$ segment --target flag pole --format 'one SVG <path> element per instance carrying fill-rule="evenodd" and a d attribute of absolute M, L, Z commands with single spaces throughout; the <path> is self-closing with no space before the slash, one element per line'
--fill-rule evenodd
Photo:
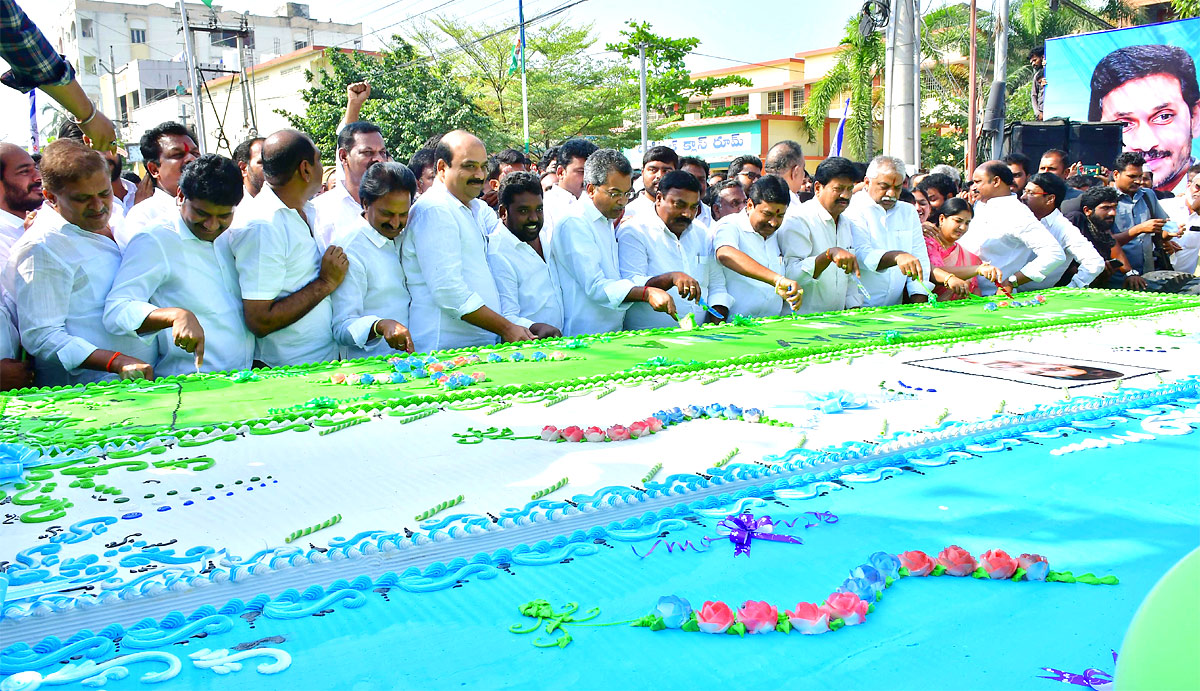
<path fill-rule="evenodd" d="M 523 11 L 523 0 L 518 0 L 518 4 L 520 31 L 519 39 L 520 43 L 521 75 L 523 118 L 524 149 L 527 156 L 530 150 L 529 117 L 526 73 L 525 50 L 526 45 L 525 28 L 525 21 Z"/>

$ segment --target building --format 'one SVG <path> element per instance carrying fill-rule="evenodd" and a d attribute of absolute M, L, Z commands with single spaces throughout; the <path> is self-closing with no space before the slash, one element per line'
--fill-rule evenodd
<path fill-rule="evenodd" d="M 42 28 L 54 46 L 76 67 L 79 83 L 105 114 L 121 125 L 131 112 L 173 94 L 175 86 L 188 83 L 183 61 L 184 43 L 178 5 L 138 4 L 100 0 L 67 0 L 56 22 Z M 244 65 L 260 63 L 313 46 L 344 45 L 348 48 L 361 48 L 363 37 L 362 24 L 345 24 L 312 20 L 306 4 L 287 2 L 274 17 L 221 11 L 220 5 L 207 6 L 188 2 L 186 6 L 195 39 L 195 60 L 208 78 L 239 69 L 238 30 L 245 30 Z M 124 131 L 127 140 L 133 132 Z"/>

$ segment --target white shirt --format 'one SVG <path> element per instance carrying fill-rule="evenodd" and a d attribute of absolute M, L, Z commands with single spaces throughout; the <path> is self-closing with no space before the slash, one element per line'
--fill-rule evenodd
<path fill-rule="evenodd" d="M 543 227 L 539 235 L 544 250 L 547 254 L 550 250 L 550 246 L 557 224 L 563 219 L 570 215 L 572 209 L 578 200 L 573 194 L 556 184 L 543 194 Z M 500 230 L 507 232 L 502 226 Z"/>
<path fill-rule="evenodd" d="M 352 198 L 343 181 L 339 181 L 328 191 L 316 196 L 311 202 L 317 216 L 313 220 L 313 235 L 318 245 L 318 249 L 322 251 L 333 242 L 334 238 L 348 232 L 357 226 L 363 210 L 362 206 Z"/>
<path fill-rule="evenodd" d="M 679 271 L 688 274 L 700 284 L 701 299 L 711 306 L 729 306 L 731 299 L 726 290 L 724 274 L 716 260 L 706 227 L 691 223 L 679 237 L 669 230 L 657 213 L 641 214 L 632 220 L 623 221 L 617 233 L 618 258 L 621 275 L 639 285 L 645 285 L 650 279 L 663 273 Z M 676 326 L 676 322 L 668 314 L 654 311 L 648 303 L 641 302 L 631 305 L 625 315 L 625 328 L 630 329 L 641 329 Z M 678 289 L 673 286 L 668 292 L 674 301 L 680 318 L 689 312 L 693 313 L 697 324 L 704 323 L 706 312 L 697 302 L 685 301 L 679 294 Z"/>
<path fill-rule="evenodd" d="M 655 208 L 654 199 L 646 192 L 644 191 L 632 201 L 627 204 L 620 222 L 622 224 L 641 214 L 655 213 Z"/>
<path fill-rule="evenodd" d="M 15 359 L 19 351 L 20 341 L 15 300 L 5 287 L 8 281 L 0 281 L 0 359 Z M 24 232 L 24 219 L 0 209 L 0 273 L 4 272 L 8 264 L 11 248 L 21 237 Z"/>
<path fill-rule="evenodd" d="M 1086 239 L 1076 226 L 1065 218 L 1060 210 L 1056 209 L 1041 220 L 1042 225 L 1049 231 L 1064 251 L 1067 258 L 1056 268 L 1048 272 L 1043 280 L 1029 282 L 1019 287 L 1021 291 L 1041 290 L 1055 287 L 1069 266 L 1071 258 L 1078 262 L 1078 269 L 1068 284 L 1071 287 L 1088 287 L 1104 268 L 1104 261 L 1090 241 Z"/>
<path fill-rule="evenodd" d="M 1180 250 L 1170 255 L 1172 266 L 1174 270 L 1186 273 L 1195 273 L 1200 255 L 1200 232 L 1187 231 L 1188 227 L 1200 227 L 1200 213 L 1191 211 L 1187 204 L 1187 193 L 1186 188 L 1177 197 L 1160 201 L 1160 205 L 1167 213 L 1170 219 L 1176 222 L 1184 233 L 1173 240 L 1180 246 Z"/>
<path fill-rule="evenodd" d="M 453 196 L 439 179 L 412 206 L 407 227 L 401 239 L 401 259 L 411 298 L 409 328 L 417 351 L 423 352 L 496 343 L 497 335 L 461 320 L 462 316 L 485 306 L 499 312 L 499 296 L 487 263 L 485 231 L 477 222 L 478 206 L 487 206 L 477 198 L 467 206 Z"/>
<path fill-rule="evenodd" d="M 900 304 L 906 287 L 909 295 L 927 295 L 928 291 L 921 281 L 907 278 L 895 265 L 881 271 L 876 270 L 885 253 L 896 251 L 908 253 L 920 261 L 924 279 L 929 276 L 930 262 L 919 217 L 914 205 L 897 201 L 889 211 L 878 203 L 865 190 L 854 194 L 845 213 L 854 224 L 852 241 L 860 269 L 860 280 L 870 297 L 864 297 L 864 305 L 871 307 Z"/>
<path fill-rule="evenodd" d="M 722 217 L 710 230 L 714 238 L 713 242 L 714 252 L 725 245 L 741 251 L 763 266 L 779 274 L 784 272 L 782 254 L 779 248 L 777 232 L 766 238 L 753 230 L 746 211 Z M 777 316 L 791 312 L 790 308 L 785 309 L 785 302 L 775 291 L 774 285 L 750 278 L 722 265 L 727 291 L 731 297 L 730 312 L 755 317 Z"/>
<path fill-rule="evenodd" d="M 834 246 L 852 251 L 853 222 L 842 213 L 835 224 L 831 214 L 814 198 L 802 203 L 793 192 L 783 223 L 775 235 L 784 258 L 784 274 L 797 282 L 804 292 L 802 304 L 797 312 L 803 314 L 832 311 L 861 306 L 863 301 L 857 280 L 830 262 L 818 278 L 814 276 L 818 257 Z"/>
<path fill-rule="evenodd" d="M 122 206 L 123 215 L 127 215 L 134 205 L 136 197 L 137 186 L 133 183 L 121 177 L 120 182 L 125 191 L 124 195 L 120 197 L 114 196 L 114 206 L 118 205 Z"/>
<path fill-rule="evenodd" d="M 114 335 L 103 329 L 102 316 L 105 301 L 122 258 L 116 244 L 106 236 L 84 230 L 67 222 L 47 204 L 38 211 L 39 222 L 13 246 L 9 263 L 5 271 L 5 284 L 16 301 L 21 338 L 26 350 L 36 359 L 36 381 L 39 386 L 65 385 L 115 379 L 118 375 L 81 368 L 83 363 L 96 349 L 114 350 L 149 363 L 157 362 L 157 348 L 136 337 Z"/>
<path fill-rule="evenodd" d="M 360 216 L 356 224 L 333 238 L 333 242 L 344 250 L 349 260 L 349 269 L 344 280 L 332 295 L 334 337 L 339 344 L 344 358 L 350 359 L 390 353 L 394 351 L 383 338 L 372 334 L 373 324 L 382 319 L 392 319 L 407 327 L 409 322 L 410 297 L 401 265 L 398 242 L 387 238 L 374 229 Z"/>
<path fill-rule="evenodd" d="M 559 224 L 555 243 L 549 251 L 550 263 L 556 271 L 562 294 L 564 317 L 563 335 L 570 337 L 620 331 L 629 303 L 623 301 L 636 284 L 620 275 L 616 237 L 612 220 L 605 218 L 595 207 L 590 198 L 585 196 Z"/>
<path fill-rule="evenodd" d="M 1009 279 L 1019 271 L 1033 281 L 1041 281 L 1066 261 L 1064 252 L 1058 242 L 1025 205 L 1014 194 L 976 203 L 974 217 L 968 231 L 960 238 L 959 243 L 963 248 L 998 268 L 1004 280 Z M 978 283 L 983 295 L 995 295 L 996 285 L 980 276 Z"/>
<path fill-rule="evenodd" d="M 156 186 L 152 196 L 133 206 L 124 216 L 123 220 L 113 222 L 113 234 L 118 246 L 122 249 L 127 245 L 132 236 L 147 228 L 172 222 L 179 212 L 176 198 L 166 192 L 160 187 Z"/>
<path fill-rule="evenodd" d="M 239 207 L 233 226 L 217 239 L 218 246 L 227 243 L 235 259 L 242 299 L 273 301 L 299 291 L 318 276 L 321 255 L 309 226 L 298 212 L 284 205 L 269 185 L 265 185 L 259 194 Z M 271 367 L 337 360 L 338 351 L 333 339 L 331 299 L 325 298 L 294 323 L 257 340 L 255 357 Z M 305 218 L 312 220 L 316 215 L 311 202 L 304 205 Z"/>
<path fill-rule="evenodd" d="M 532 323 L 545 323 L 562 330 L 564 324 L 563 305 L 556 268 L 552 266 L 527 243 L 519 240 L 507 227 L 488 237 L 487 260 L 495 281 L 500 300 L 500 313 L 514 323 L 528 328 Z"/>
<path fill-rule="evenodd" d="M 103 318 L 105 328 L 116 335 L 135 336 L 146 317 L 158 308 L 178 307 L 194 312 L 204 331 L 204 359 L 201 370 L 206 372 L 246 370 L 253 364 L 254 338 L 245 325 L 236 269 L 227 243 L 218 244 L 198 239 L 177 216 L 173 223 L 146 228 L 131 239 L 123 254 L 120 267 L 106 301 Z M 160 359 L 154 366 L 156 375 L 161 376 L 195 373 L 194 356 L 175 345 L 170 327 L 140 337 L 149 342 L 156 340 Z"/>

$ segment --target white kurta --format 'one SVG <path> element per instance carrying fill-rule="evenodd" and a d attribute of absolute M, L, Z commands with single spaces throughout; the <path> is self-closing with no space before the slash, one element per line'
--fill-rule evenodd
<path fill-rule="evenodd" d="M 1171 220 L 1175 221 L 1184 232 L 1181 236 L 1173 240 L 1182 248 L 1170 256 L 1173 270 L 1188 273 L 1195 273 L 1200 255 L 1200 231 L 1188 231 L 1190 227 L 1200 227 L 1200 213 L 1191 211 L 1186 204 L 1187 194 L 1186 190 L 1173 199 L 1160 200 L 1160 204 Z"/>
<path fill-rule="evenodd" d="M 1013 194 L 976 204 L 974 218 L 967 231 L 958 241 L 960 246 L 998 268 L 1006 281 L 1019 271 L 1033 281 L 1040 281 L 1066 261 L 1064 252 L 1058 242 L 1025 205 Z M 983 295 L 995 295 L 996 286 L 980 276 L 978 283 Z"/>
<path fill-rule="evenodd" d="M 123 220 L 113 222 L 113 234 L 118 246 L 123 249 L 128 243 L 132 236 L 145 229 L 150 227 L 172 222 L 179 212 L 176 198 L 166 192 L 160 187 L 156 186 L 152 196 L 135 205 L 125 214 Z"/>
<path fill-rule="evenodd" d="M 748 215 L 743 211 L 736 214 L 730 214 L 717 221 L 710 231 L 714 238 L 714 253 L 725 245 L 741 251 L 763 266 L 779 274 L 784 274 L 782 254 L 779 248 L 776 232 L 766 239 L 752 228 Z M 761 317 L 790 314 L 791 310 L 776 292 L 774 285 L 750 278 L 722 265 L 727 291 L 731 298 L 730 312 L 746 316 Z"/>
<path fill-rule="evenodd" d="M 95 349 L 113 350 L 152 364 L 157 361 L 157 347 L 136 337 L 117 336 L 104 329 L 102 317 L 105 302 L 121 261 L 121 254 L 116 244 L 106 236 L 84 230 L 68 223 L 47 204 L 38 211 L 39 222 L 13 246 L 5 277 L 6 287 L 15 298 L 22 344 L 36 360 L 36 383 L 40 386 L 65 385 L 115 379 L 117 375 L 81 368 L 82 364 Z"/>
<path fill-rule="evenodd" d="M 333 242 L 334 238 L 348 232 L 357 226 L 363 210 L 362 206 L 352 198 L 343 181 L 339 181 L 330 190 L 315 197 L 312 201 L 317 216 L 313 220 L 313 235 L 322 251 Z"/>
<path fill-rule="evenodd" d="M 623 301 L 636 284 L 620 275 L 616 238 L 612 221 L 604 217 L 586 195 L 560 223 L 555 244 L 549 252 L 550 263 L 556 270 L 562 294 L 564 313 L 563 336 L 575 336 L 620 331 L 629 303 Z"/>
<path fill-rule="evenodd" d="M 334 334 L 344 358 L 352 359 L 395 352 L 384 339 L 371 333 L 374 325 L 380 319 L 393 319 L 408 328 L 410 297 L 400 259 L 398 241 L 390 240 L 375 230 L 360 216 L 358 223 L 333 238 L 333 242 L 344 250 L 349 260 L 349 268 L 345 279 L 332 295 L 334 318 Z"/>
<path fill-rule="evenodd" d="M 145 229 L 132 238 L 125 250 L 104 310 L 104 325 L 111 333 L 137 337 L 137 331 L 148 315 L 159 308 L 178 307 L 194 312 L 204 331 L 205 342 L 202 372 L 243 370 L 251 367 L 254 351 L 254 338 L 245 325 L 236 268 L 227 244 L 220 245 L 197 238 L 177 216 L 175 222 Z M 194 356 L 173 344 L 172 328 L 141 336 L 147 342 L 157 341 L 159 357 L 154 370 L 160 376 L 195 373 Z"/>
<path fill-rule="evenodd" d="M 563 305 L 556 268 L 546 261 L 527 243 L 521 241 L 505 228 L 488 237 L 487 259 L 500 297 L 501 314 L 516 324 L 527 327 L 534 323 L 548 324 L 562 330 L 564 325 Z"/>
<path fill-rule="evenodd" d="M 922 281 L 910 279 L 893 266 L 881 271 L 876 270 L 884 254 L 893 251 L 900 251 L 913 255 L 922 265 L 923 279 L 928 280 L 930 263 L 919 216 L 913 205 L 897 201 L 891 210 L 886 210 L 864 190 L 852 196 L 851 204 L 845 213 L 855 225 L 852 240 L 860 268 L 860 281 L 870 296 L 864 299 L 864 306 L 879 306 L 900 304 L 906 288 L 909 295 L 928 295 L 928 290 Z"/>
<path fill-rule="evenodd" d="M 1048 272 L 1043 280 L 1029 282 L 1019 287 L 1021 291 L 1039 290 L 1055 287 L 1069 266 L 1072 259 L 1079 263 L 1078 269 L 1067 285 L 1071 287 L 1086 287 L 1104 270 L 1104 261 L 1090 241 L 1086 239 L 1076 226 L 1066 219 L 1066 217 L 1056 208 L 1052 213 L 1041 219 L 1041 223 L 1052 235 L 1064 251 L 1067 260 Z"/>
<path fill-rule="evenodd" d="M 411 299 L 409 328 L 417 351 L 423 352 L 497 343 L 498 335 L 465 322 L 461 317 L 484 306 L 500 312 L 499 296 L 487 263 L 485 231 L 478 223 L 476 205 L 487 206 L 476 198 L 467 206 L 455 198 L 439 180 L 413 204 L 401 243 L 401 259 Z"/>
<path fill-rule="evenodd" d="M 20 341 L 15 300 L 5 287 L 7 281 L 0 280 L 0 359 L 16 359 L 20 346 Z M 20 238 L 24 232 L 23 219 L 0 208 L 0 273 L 4 272 L 8 264 L 11 248 Z"/>
<path fill-rule="evenodd" d="M 716 260 L 706 228 L 693 223 L 678 237 L 669 230 L 657 213 L 640 215 L 629 221 L 622 223 L 617 235 L 618 256 L 621 275 L 639 285 L 644 285 L 655 276 L 670 272 L 684 272 L 700 284 L 701 299 L 711 306 L 729 306 L 730 297 L 726 290 L 724 275 Z M 668 314 L 654 311 L 648 303 L 640 302 L 632 305 L 626 313 L 625 324 L 626 329 L 642 329 L 675 326 L 676 322 Z M 681 317 L 690 312 L 694 315 L 697 324 L 704 323 L 706 312 L 698 303 L 684 300 L 673 285 L 668 292 L 675 303 L 677 314 Z"/>
<path fill-rule="evenodd" d="M 782 225 L 775 235 L 784 258 L 784 274 L 797 282 L 804 291 L 803 302 L 798 312 L 804 314 L 838 310 L 861 306 L 863 301 L 856 278 L 830 262 L 818 278 L 814 276 L 818 257 L 832 247 L 839 247 L 848 251 L 853 251 L 853 223 L 842 213 L 836 222 L 816 198 L 799 204 L 794 195 Z"/>
<path fill-rule="evenodd" d="M 259 194 L 239 207 L 233 226 L 217 239 L 218 246 L 227 242 L 235 259 L 242 299 L 274 301 L 298 291 L 318 277 L 321 254 L 308 224 L 296 211 L 284 205 L 267 184 Z M 325 298 L 293 324 L 256 340 L 256 357 L 271 367 L 337 360 L 338 352 L 332 333 L 332 306 L 329 298 Z M 305 204 L 305 217 L 311 220 L 315 214 L 311 204 Z"/>

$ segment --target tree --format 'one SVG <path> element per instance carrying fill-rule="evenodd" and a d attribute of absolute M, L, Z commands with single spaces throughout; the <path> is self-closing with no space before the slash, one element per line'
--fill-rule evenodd
<path fill-rule="evenodd" d="M 348 53 L 330 47 L 324 52 L 330 68 L 318 74 L 306 71 L 306 80 L 312 85 L 301 92 L 307 105 L 304 115 L 277 110 L 295 127 L 310 134 L 320 150 L 327 156 L 336 151 L 336 127 L 346 109 L 345 85 L 365 80 L 372 85 L 372 95 L 362 110 L 361 117 L 378 125 L 382 131 L 389 150 L 397 159 L 405 159 L 419 148 L 429 137 L 457 129 L 466 129 L 486 139 L 492 131 L 492 120 L 477 107 L 452 78 L 445 66 L 422 59 L 413 46 L 395 35 L 392 46 L 378 57 L 362 53 Z"/>
<path fill-rule="evenodd" d="M 831 105 L 843 103 L 845 94 L 849 94 L 850 108 L 846 121 L 844 143 L 848 157 L 858 160 L 867 160 L 875 155 L 874 134 L 877 107 L 882 99 L 883 87 L 876 85 L 883 73 L 886 50 L 883 39 L 877 31 L 864 36 L 859 31 L 859 16 L 854 16 L 847 23 L 844 36 L 839 44 L 842 48 L 834 66 L 812 86 L 810 99 L 805 107 L 805 128 L 811 143 L 824 125 Z"/>
<path fill-rule="evenodd" d="M 1200 17 L 1200 0 L 1171 0 L 1172 10 L 1177 18 L 1187 18 Z"/>

